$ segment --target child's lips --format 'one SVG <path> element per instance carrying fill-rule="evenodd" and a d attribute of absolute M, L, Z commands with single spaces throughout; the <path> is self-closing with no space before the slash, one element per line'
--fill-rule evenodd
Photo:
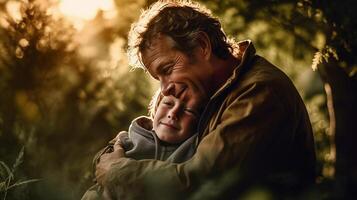
<path fill-rule="evenodd" d="M 179 129 L 178 126 L 177 126 L 173 124 L 164 122 L 161 122 L 159 123 L 170 128 L 177 130 Z"/>

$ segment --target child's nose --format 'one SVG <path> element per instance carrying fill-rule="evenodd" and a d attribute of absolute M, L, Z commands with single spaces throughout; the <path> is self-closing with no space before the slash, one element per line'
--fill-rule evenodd
<path fill-rule="evenodd" d="M 174 107 L 169 111 L 167 116 L 169 119 L 176 120 L 178 119 L 179 109 L 176 105 L 175 107 Z"/>

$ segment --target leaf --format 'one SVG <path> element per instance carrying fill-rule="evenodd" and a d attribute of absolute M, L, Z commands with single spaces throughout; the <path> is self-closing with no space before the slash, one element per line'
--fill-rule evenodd
<path fill-rule="evenodd" d="M 7 169 L 6 171 L 5 167 L 2 166 L 4 165 L 0 165 L 0 180 L 3 180 L 7 178 L 8 174 Z"/>
<path fill-rule="evenodd" d="M 4 192 L 6 189 L 6 185 L 5 181 L 1 182 L 0 183 L 0 192 Z"/>
<path fill-rule="evenodd" d="M 349 73 L 349 77 L 352 77 L 356 75 L 357 73 L 357 66 L 353 66 Z"/>
<path fill-rule="evenodd" d="M 2 169 L 5 169 L 6 174 L 7 173 L 6 175 L 7 176 L 3 178 L 13 177 L 13 174 L 8 166 L 2 161 L 0 161 L 0 165 Z M 4 174 L 3 171 L 5 170 L 0 170 L 3 172 L 0 173 L 5 175 L 5 172 Z"/>
<path fill-rule="evenodd" d="M 39 179 L 29 179 L 29 180 L 18 182 L 14 183 L 14 184 L 9 186 L 7 189 L 11 189 L 11 188 L 19 186 L 30 183 L 35 182 L 37 182 L 41 180 Z"/>
<path fill-rule="evenodd" d="M 326 46 L 325 50 L 327 54 L 332 55 L 336 60 L 340 60 L 339 59 L 336 49 L 330 46 Z"/>
<path fill-rule="evenodd" d="M 319 52 L 316 52 L 313 58 L 312 64 L 311 68 L 312 66 L 313 71 L 316 71 L 318 66 L 318 65 L 322 63 L 323 56 L 321 52 L 317 51 Z"/>
<path fill-rule="evenodd" d="M 14 173 L 19 165 L 23 162 L 24 148 L 25 147 L 22 147 L 16 160 L 13 166 L 12 173 Z"/>

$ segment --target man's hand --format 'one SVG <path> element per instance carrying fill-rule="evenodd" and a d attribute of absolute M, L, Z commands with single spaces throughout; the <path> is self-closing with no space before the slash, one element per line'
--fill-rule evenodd
<path fill-rule="evenodd" d="M 122 133 L 119 133 L 116 138 L 116 141 L 113 147 L 114 147 L 114 151 L 109 153 L 105 153 L 102 155 L 101 156 L 99 161 L 97 165 L 96 166 L 96 170 L 95 174 L 97 182 L 101 185 L 104 185 L 106 178 L 107 175 L 110 169 L 112 164 L 116 162 L 119 158 L 125 157 L 124 150 L 121 145 L 121 140 L 120 142 L 119 135 Z"/>

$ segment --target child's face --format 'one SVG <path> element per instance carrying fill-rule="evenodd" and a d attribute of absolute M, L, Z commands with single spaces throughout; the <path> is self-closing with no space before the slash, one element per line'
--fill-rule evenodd
<path fill-rule="evenodd" d="M 185 103 L 178 99 L 173 96 L 164 96 L 160 102 L 154 117 L 153 127 L 159 139 L 166 142 L 171 143 L 179 143 L 185 140 L 195 133 L 199 117 L 197 109 L 197 105 L 192 105 L 192 107 L 188 107 Z"/>

